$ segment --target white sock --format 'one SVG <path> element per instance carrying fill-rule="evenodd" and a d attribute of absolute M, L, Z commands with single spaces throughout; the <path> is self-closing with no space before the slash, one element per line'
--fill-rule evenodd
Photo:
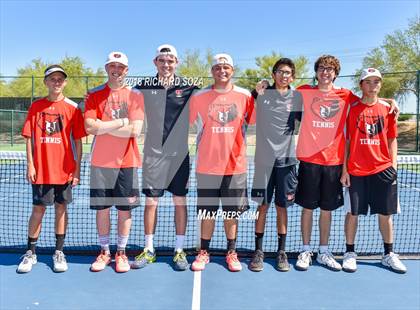
<path fill-rule="evenodd" d="M 319 248 L 319 250 L 321 254 L 328 252 L 328 245 L 324 246 L 325 245 L 320 245 Z"/>
<path fill-rule="evenodd" d="M 303 245 L 302 250 L 304 252 L 309 251 L 310 253 L 311 249 L 310 245 Z"/>
<path fill-rule="evenodd" d="M 99 242 L 102 250 L 109 254 L 110 252 L 109 243 L 110 245 L 109 234 L 107 235 L 99 235 Z"/>
<path fill-rule="evenodd" d="M 145 248 L 152 252 L 154 252 L 153 239 L 154 235 L 152 234 L 148 235 L 145 235 Z"/>
<path fill-rule="evenodd" d="M 177 252 L 181 252 L 183 249 L 185 237 L 185 235 L 176 235 L 176 239 L 175 250 Z"/>
<path fill-rule="evenodd" d="M 117 244 L 117 250 L 120 251 L 125 251 L 126 246 L 128 241 L 129 235 L 123 236 L 125 235 L 118 235 Z"/>

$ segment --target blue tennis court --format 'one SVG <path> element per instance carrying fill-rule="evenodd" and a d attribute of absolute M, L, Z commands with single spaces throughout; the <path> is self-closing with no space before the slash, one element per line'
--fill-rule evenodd
<path fill-rule="evenodd" d="M 250 271 L 245 267 L 249 259 L 242 259 L 243 271 L 236 273 L 231 273 L 226 269 L 223 257 L 213 257 L 204 272 L 175 272 L 170 265 L 171 257 L 159 257 L 157 262 L 144 269 L 131 271 L 124 274 L 118 274 L 110 267 L 99 273 L 90 272 L 89 268 L 94 256 L 68 256 L 69 270 L 65 273 L 57 274 L 52 272 L 51 257 L 46 255 L 39 256 L 39 261 L 30 273 L 22 275 L 15 272 L 19 254 L 0 254 L 0 268 L 1 282 L 0 309 L 201 309 L 414 309 L 420 309 L 419 293 L 420 289 L 420 260 L 403 260 L 409 271 L 403 275 L 394 273 L 381 267 L 378 260 L 359 261 L 357 273 L 333 272 L 315 264 L 305 273 L 293 269 L 287 273 L 280 273 L 274 269 L 274 260 L 270 259 L 266 260 L 264 272 L 256 273 Z M 194 258 L 188 257 L 190 262 Z"/>
<path fill-rule="evenodd" d="M 31 212 L 31 188 L 25 179 L 26 163 L 25 155 L 21 152 L 7 153 L 0 155 L 0 249 L 23 252 L 26 246 L 27 232 L 27 221 Z M 401 254 L 420 255 L 420 156 L 399 156 L 399 196 L 402 213 L 394 216 L 395 230 L 395 251 Z M 65 245 L 67 253 L 93 253 L 99 251 L 95 222 L 95 212 L 89 209 L 89 162 L 86 155 L 82 165 L 82 183 L 73 192 L 74 201 L 69 207 L 69 223 Z M 157 230 L 154 238 L 158 250 L 166 252 L 173 248 L 175 239 L 172 200 L 168 194 L 159 201 Z M 356 248 L 357 252 L 369 255 L 382 253 L 382 244 L 375 215 L 360 218 Z M 188 222 L 185 246 L 190 252 L 195 250 L 197 244 L 196 187 L 195 174 L 191 173 L 188 198 Z M 286 252 L 298 254 L 301 246 L 300 231 L 300 218 L 301 208 L 295 204 L 288 212 L 288 238 Z M 133 223 L 129 240 L 128 249 L 136 252 L 144 247 L 143 223 L 144 197 L 140 207 L 132 210 Z M 343 253 L 345 246 L 343 230 L 345 210 L 341 208 L 334 212 L 331 233 L 330 248 L 333 253 Z M 250 253 L 254 248 L 254 221 L 250 218 L 244 218 L 239 224 L 237 247 L 241 252 Z M 43 231 L 37 244 L 42 248 L 48 251 L 54 247 L 54 212 L 48 210 L 43 221 Z M 274 253 L 277 249 L 277 238 L 275 214 L 274 208 L 270 208 L 266 226 L 265 251 Z M 221 251 L 225 249 L 225 239 L 222 222 L 218 220 L 216 230 L 212 239 L 211 248 Z M 249 188 L 251 187 L 254 168 L 251 157 L 249 161 L 248 178 Z M 316 224 L 313 228 L 312 244 L 316 246 L 319 242 L 319 232 Z M 111 226 L 111 245 L 116 243 L 116 226 Z M 251 212 L 256 211 L 257 205 L 251 201 Z M 116 224 L 116 213 L 114 209 L 112 223 Z M 192 157 L 192 171 L 194 171 L 194 161 Z M 141 181 L 141 169 L 139 169 L 139 178 Z M 319 215 L 316 211 L 314 217 Z"/>
<path fill-rule="evenodd" d="M 329 271 L 316 263 L 305 273 L 292 268 L 290 272 L 282 273 L 275 270 L 274 258 L 266 259 L 263 273 L 254 273 L 248 270 L 249 255 L 254 249 L 254 221 L 243 219 L 239 224 L 237 248 L 241 256 L 243 271 L 234 274 L 227 270 L 223 256 L 212 256 L 210 263 L 203 272 L 175 272 L 171 264 L 172 257 L 161 255 L 170 253 L 174 244 L 173 210 L 170 196 L 163 197 L 158 213 L 158 224 L 155 238 L 159 254 L 158 261 L 144 269 L 118 274 L 111 266 L 99 273 L 90 273 L 89 268 L 99 247 L 95 227 L 95 213 L 89 210 L 89 175 L 88 162 L 83 162 L 82 183 L 74 193 L 74 202 L 69 207 L 69 224 L 64 251 L 67 255 L 70 270 L 61 274 L 53 273 L 51 255 L 54 244 L 54 212 L 48 211 L 44 219 L 38 252 L 39 262 L 29 274 L 16 274 L 16 268 L 26 247 L 27 222 L 31 209 L 31 188 L 24 179 L 25 161 L 23 154 L 10 154 L 5 158 L 0 158 L 0 281 L 1 288 L 0 309 L 105 309 L 111 308 L 138 309 L 353 309 L 420 309 L 420 273 L 420 156 L 399 157 L 399 198 L 402 212 L 394 217 L 395 229 L 395 251 L 404 255 L 408 272 L 402 275 L 394 273 L 382 267 L 377 255 L 382 253 L 382 244 L 375 216 L 361 217 L 355 251 L 368 256 L 369 260 L 359 260 L 357 272 L 353 274 Z M 194 253 L 197 243 L 197 232 L 195 180 L 192 174 L 188 199 L 189 221 L 187 231 L 186 247 L 190 254 Z M 289 223 L 287 251 L 293 258 L 300 248 L 300 207 L 294 206 L 289 209 Z M 142 215 L 144 207 L 140 206 L 133 213 L 133 224 L 128 247 L 130 258 L 144 246 Z M 341 207 L 334 214 L 332 226 L 330 247 L 333 252 L 339 255 L 344 252 L 344 211 Z M 271 253 L 276 252 L 275 208 L 271 208 L 267 219 L 264 250 Z M 219 253 L 224 252 L 226 244 L 221 221 L 218 221 L 215 234 L 212 239 L 211 248 Z M 312 242 L 315 252 L 319 239 L 318 228 L 314 225 Z M 249 185 L 251 185 L 253 166 L 251 161 L 249 172 Z M 115 225 L 111 232 L 111 243 L 115 244 Z M 190 264 L 195 257 L 188 256 Z M 117 220 L 113 211 L 113 224 Z M 257 208 L 253 203 L 251 211 Z"/>

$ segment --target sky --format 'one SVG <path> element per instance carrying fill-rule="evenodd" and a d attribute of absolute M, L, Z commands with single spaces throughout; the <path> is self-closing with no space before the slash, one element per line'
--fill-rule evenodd
<path fill-rule="evenodd" d="M 292 58 L 303 54 L 309 59 L 311 72 L 313 63 L 320 54 L 332 54 L 340 59 L 342 67 L 341 75 L 352 75 L 361 65 L 363 58 L 372 48 L 380 46 L 386 35 L 398 29 L 406 29 L 408 20 L 420 15 L 420 1 L 210 1 L 37 1 L 14 1 L 0 0 L 0 75 L 15 75 L 18 68 L 23 67 L 39 57 L 48 62 L 58 62 L 66 56 L 80 56 L 87 66 L 95 69 L 102 67 L 109 52 L 120 50 L 128 55 L 130 66 L 130 75 L 151 75 L 156 72 L 152 62 L 157 46 L 168 42 L 176 47 L 181 58 L 184 51 L 198 49 L 204 54 L 209 47 L 215 52 L 226 52 L 232 56 L 236 65 L 243 69 L 255 67 L 255 57 L 265 55 L 275 51 Z"/>

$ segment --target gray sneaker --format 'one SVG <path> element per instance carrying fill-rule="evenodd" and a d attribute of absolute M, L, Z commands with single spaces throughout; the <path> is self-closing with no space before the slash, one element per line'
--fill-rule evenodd
<path fill-rule="evenodd" d="M 27 273 L 31 271 L 32 270 L 32 266 L 36 264 L 37 262 L 37 258 L 36 254 L 33 254 L 31 250 L 29 250 L 22 256 L 22 260 L 21 262 L 18 266 L 17 271 L 19 273 Z"/>
<path fill-rule="evenodd" d="M 64 254 L 62 251 L 56 250 L 52 258 L 53 258 L 53 271 L 56 272 L 64 272 L 68 270 L 68 267 L 66 259 Z"/>
<path fill-rule="evenodd" d="M 156 260 L 156 253 L 149 250 L 145 248 L 143 251 L 143 252 L 136 256 L 134 261 L 131 265 L 131 268 L 134 269 L 138 269 L 146 267 L 147 265 L 155 262 Z"/>
<path fill-rule="evenodd" d="M 179 271 L 185 271 L 188 267 L 188 262 L 186 257 L 186 253 L 182 250 L 180 252 L 176 251 L 173 258 L 174 266 L 175 269 Z"/>
<path fill-rule="evenodd" d="M 290 266 L 289 265 L 287 256 L 285 252 L 286 251 L 279 251 L 277 256 L 276 259 L 276 269 L 283 272 L 286 272 L 290 270 Z"/>
<path fill-rule="evenodd" d="M 253 254 L 251 261 L 249 264 L 249 268 L 251 271 L 258 272 L 263 270 L 263 265 L 264 255 L 263 251 L 259 250 L 256 250 Z"/>

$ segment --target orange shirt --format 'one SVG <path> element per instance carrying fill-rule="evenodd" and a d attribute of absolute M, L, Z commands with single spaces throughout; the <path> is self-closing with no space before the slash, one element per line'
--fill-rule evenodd
<path fill-rule="evenodd" d="M 334 87 L 330 92 L 320 91 L 317 86 L 304 85 L 297 88 L 303 95 L 303 116 L 299 136 L 297 150 L 297 156 L 299 160 L 320 165 L 338 165 L 343 164 L 344 158 L 345 143 L 344 130 L 346 119 L 350 104 L 360 99 L 347 89 Z"/>
<path fill-rule="evenodd" d="M 359 101 L 352 106 L 347 121 L 347 129 L 346 136 L 350 143 L 349 157 L 347 166 L 349 174 L 357 176 L 362 176 L 371 175 L 383 171 L 391 166 L 392 162 L 388 147 L 388 139 L 397 138 L 397 123 L 393 114 L 389 115 L 390 105 L 380 100 L 373 105 L 369 106 Z"/>
<path fill-rule="evenodd" d="M 30 107 L 22 131 L 23 136 L 32 139 L 33 147 L 33 157 L 36 174 L 36 179 L 35 184 L 64 184 L 71 180 L 76 166 L 76 155 L 73 149 L 72 139 L 78 140 L 86 136 L 82 114 L 76 103 L 67 98 L 62 100 L 53 102 L 44 97 L 33 102 Z"/>
<path fill-rule="evenodd" d="M 198 130 L 197 147 L 197 173 L 217 175 L 230 175 L 246 173 L 247 169 L 246 151 L 245 128 L 247 123 L 255 123 L 254 100 L 249 91 L 233 85 L 232 90 L 225 92 L 221 92 L 209 87 L 198 92 L 190 98 L 190 123 L 196 122 Z"/>
<path fill-rule="evenodd" d="M 85 118 L 90 118 L 95 120 L 108 121 L 116 119 L 128 118 L 131 121 L 140 120 L 144 120 L 144 103 L 143 94 L 139 91 L 126 87 L 116 90 L 112 90 L 106 83 L 91 91 L 87 99 L 85 109 Z M 117 168 L 140 167 L 141 161 L 136 139 L 133 137 L 118 137 L 108 134 L 96 135 L 92 147 L 92 153 L 91 164 L 98 167 Z"/>

